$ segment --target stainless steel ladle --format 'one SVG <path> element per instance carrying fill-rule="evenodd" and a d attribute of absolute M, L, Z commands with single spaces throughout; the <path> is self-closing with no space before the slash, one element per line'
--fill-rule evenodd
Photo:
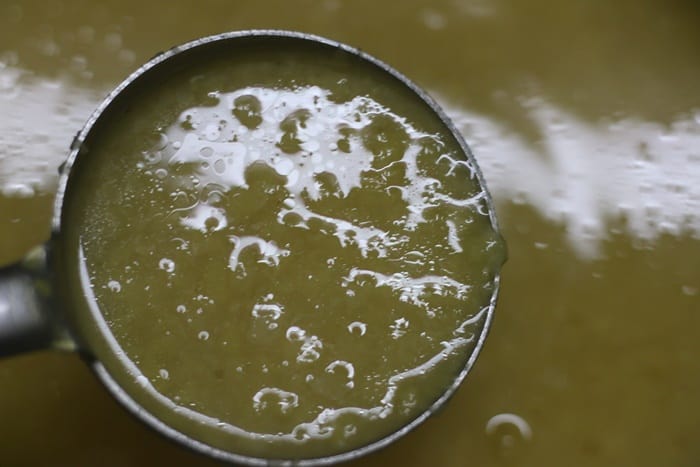
<path fill-rule="evenodd" d="M 351 451 L 326 457 L 309 459 L 264 459 L 245 456 L 215 448 L 178 432 L 141 407 L 115 380 L 85 345 L 70 318 L 70 303 L 64 303 L 53 290 L 57 273 L 53 259 L 56 240 L 62 229 L 62 212 L 66 191 L 71 182 L 71 171 L 84 143 L 97 123 L 108 115 L 113 105 L 129 90 L 158 75 L 164 68 L 188 60 L 189 55 L 248 46 L 252 43 L 273 47 L 283 41 L 287 44 L 297 43 L 317 47 L 320 58 L 327 53 L 342 54 L 382 71 L 399 86 L 407 87 L 424 103 L 426 112 L 434 112 L 458 142 L 466 158 L 476 170 L 476 176 L 485 193 L 485 200 L 493 229 L 498 231 L 493 205 L 473 155 L 461 136 L 439 106 L 423 91 L 401 74 L 384 63 L 356 49 L 324 38 L 295 32 L 268 30 L 254 30 L 226 33 L 196 40 L 160 53 L 137 70 L 108 95 L 76 136 L 71 146 L 68 158 L 61 171 L 59 186 L 54 208 L 51 239 L 47 244 L 35 248 L 20 263 L 0 269 L 0 357 L 34 350 L 54 348 L 78 351 L 111 394 L 130 412 L 153 429 L 180 444 L 213 458 L 228 462 L 251 465 L 326 465 L 353 459 L 386 446 L 403 436 L 441 408 L 456 391 L 472 367 L 489 329 L 497 298 L 499 277 L 495 276 L 495 285 L 482 327 L 477 331 L 475 348 L 452 383 L 436 401 L 419 416 L 388 436 Z M 56 310 L 69 310 L 62 314 Z"/>

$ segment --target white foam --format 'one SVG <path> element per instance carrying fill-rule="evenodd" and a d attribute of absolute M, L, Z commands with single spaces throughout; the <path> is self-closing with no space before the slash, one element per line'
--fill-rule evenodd
<path fill-rule="evenodd" d="M 249 247 L 256 246 L 261 257 L 257 261 L 258 263 L 270 266 L 277 266 L 282 258 L 290 254 L 289 250 L 278 247 L 275 242 L 265 240 L 256 236 L 230 236 L 230 239 L 235 246 L 230 256 L 229 263 L 229 267 L 234 273 L 240 269 L 245 276 L 245 266 L 240 262 L 239 258 L 241 253 Z"/>
<path fill-rule="evenodd" d="M 465 299 L 471 287 L 447 276 L 428 275 L 414 278 L 405 273 L 400 272 L 389 275 L 370 270 L 353 267 L 344 279 L 344 286 L 354 283 L 363 276 L 372 278 L 376 287 L 388 287 L 399 294 L 400 300 L 411 303 L 425 309 L 429 313 L 433 312 L 425 300 L 426 295 L 430 293 L 440 296 L 450 295 L 459 300 Z"/>
<path fill-rule="evenodd" d="M 536 147 L 498 122 L 485 116 L 450 106 L 443 98 L 443 105 L 474 151 L 490 190 L 498 201 L 510 200 L 533 205 L 545 218 L 565 225 L 569 242 L 582 258 L 596 258 L 600 253 L 600 242 L 609 236 L 609 220 L 625 216 L 625 233 L 651 242 L 663 234 L 679 235 L 686 232 L 700 239 L 700 124 L 693 115 L 681 117 L 667 126 L 630 117 L 606 122 L 589 122 L 538 97 L 527 102 L 530 118 L 540 131 L 542 143 Z"/>
<path fill-rule="evenodd" d="M 39 77 L 28 71 L 0 62 L 0 167 L 0 194 L 11 197 L 29 197 L 38 192 L 50 193 L 56 188 L 59 165 L 68 157 L 70 142 L 99 102 L 103 94 L 101 90 L 89 90 L 77 88 L 64 81 Z"/>
<path fill-rule="evenodd" d="M 165 129 L 162 140 L 153 151 L 161 151 L 162 142 L 169 142 L 173 152 L 168 165 L 191 164 L 202 189 L 213 184 L 225 191 L 237 188 L 247 188 L 246 173 L 253 163 L 264 163 L 286 179 L 285 187 L 290 194 L 277 214 L 279 223 L 288 214 L 293 213 L 302 219 L 297 228 L 308 228 L 308 221 L 315 219 L 334 225 L 333 234 L 344 248 L 352 244 L 366 257 L 371 251 L 385 258 L 391 249 L 409 240 L 406 236 L 396 236 L 373 226 L 359 226 L 345 219 L 335 218 L 312 211 L 305 199 L 316 201 L 325 196 L 346 197 L 353 189 L 362 187 L 363 174 L 391 169 L 401 163 L 406 169 L 407 186 L 386 186 L 399 191 L 408 208 L 403 222 L 407 231 L 414 230 L 417 224 L 424 222 L 423 212 L 428 208 L 448 204 L 457 207 L 477 206 L 481 202 L 483 193 L 463 200 L 439 192 L 441 184 L 438 180 L 422 176 L 417 169 L 417 158 L 421 149 L 420 140 L 427 137 L 439 141 L 439 135 L 430 135 L 420 132 L 401 117 L 369 98 L 361 96 L 344 103 L 332 102 L 330 92 L 314 86 L 289 90 L 273 90 L 265 88 L 249 87 L 234 92 L 217 94 L 219 104 L 208 107 L 195 107 L 184 111 L 173 125 Z M 371 167 L 374 159 L 367 149 L 355 150 L 363 145 L 359 133 L 370 126 L 377 116 L 392 119 L 411 140 L 401 157 L 378 169 Z M 182 225 L 206 232 L 205 220 L 215 217 L 219 229 L 225 227 L 221 213 L 205 203 L 177 210 L 184 212 Z M 258 99 L 262 110 L 258 126 L 252 132 L 239 124 L 232 112 L 236 98 Z M 439 155 L 439 160 L 448 162 L 447 177 L 459 166 L 466 166 L 473 175 L 474 169 L 456 155 L 446 152 Z M 296 130 L 291 139 L 296 140 L 298 150 L 292 154 L 284 153 L 280 138 L 291 125 Z M 339 192 L 327 193 L 323 191 L 318 175 L 323 173 L 332 174 Z M 348 154 L 339 150 L 337 142 L 346 136 L 352 149 Z M 212 140 L 212 127 L 218 125 L 217 139 Z"/>

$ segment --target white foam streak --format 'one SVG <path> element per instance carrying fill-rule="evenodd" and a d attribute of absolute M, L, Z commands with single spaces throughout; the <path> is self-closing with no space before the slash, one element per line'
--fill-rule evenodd
<path fill-rule="evenodd" d="M 277 217 L 280 221 L 287 214 L 292 212 L 300 216 L 302 221 L 295 227 L 308 229 L 308 222 L 313 219 L 322 221 L 333 226 L 334 231 L 333 234 L 338 240 L 343 248 L 351 244 L 358 248 L 363 256 L 366 257 L 370 251 L 376 252 L 378 258 L 382 258 L 386 257 L 390 249 L 409 241 L 406 236 L 393 236 L 387 232 L 375 227 L 362 227 L 345 220 L 319 214 L 311 211 L 303 203 L 295 203 L 293 207 L 289 209 L 282 209 Z"/>
<path fill-rule="evenodd" d="M 426 303 L 423 299 L 426 293 L 430 292 L 441 296 L 450 295 L 460 300 L 464 300 L 471 286 L 460 282 L 446 276 L 428 275 L 416 278 L 412 278 L 405 273 L 396 273 L 389 275 L 366 269 L 352 268 L 347 277 L 344 278 L 345 284 L 353 283 L 363 276 L 371 277 L 376 283 L 376 287 L 387 287 L 400 294 L 400 300 L 411 303 L 417 306 L 425 307 Z"/>
<path fill-rule="evenodd" d="M 547 219 L 565 224 L 569 241 L 581 257 L 594 258 L 600 254 L 600 242 L 608 236 L 610 219 L 626 217 L 626 233 L 643 240 L 652 241 L 664 233 L 676 235 L 685 232 L 700 238 L 700 171 L 700 123 L 692 117 L 680 118 L 667 127 L 633 118 L 627 118 L 607 123 L 586 121 L 541 99 L 533 99 L 528 102 L 529 116 L 542 133 L 542 144 L 537 148 L 489 117 L 445 105 L 447 111 L 474 151 L 490 189 L 497 201 L 508 199 L 532 205 Z"/>
<path fill-rule="evenodd" d="M 0 194 L 8 196 L 21 197 L 33 196 L 36 192 L 49 192 L 55 189 L 58 177 L 57 167 L 68 157 L 70 143 L 76 132 L 80 129 L 100 100 L 102 93 L 73 87 L 62 81 L 38 77 L 27 71 L 0 62 Z"/>
<path fill-rule="evenodd" d="M 261 258 L 256 262 L 270 266 L 275 266 L 279 265 L 280 259 L 290 254 L 289 250 L 278 247 L 274 241 L 267 241 L 261 238 L 254 236 L 231 236 L 230 239 L 235 245 L 229 260 L 229 269 L 234 272 L 241 270 L 245 275 L 245 267 L 240 261 L 240 255 L 246 249 L 252 246 L 257 246 Z"/>

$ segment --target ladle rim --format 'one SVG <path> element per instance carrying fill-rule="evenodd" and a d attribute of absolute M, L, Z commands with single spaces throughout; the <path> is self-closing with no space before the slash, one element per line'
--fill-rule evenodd
<path fill-rule="evenodd" d="M 108 94 L 92 114 L 71 143 L 69 156 L 61 169 L 52 220 L 52 240 L 61 234 L 62 210 L 72 170 L 83 145 L 95 124 L 109 109 L 115 99 L 130 86 L 146 74 L 156 73 L 159 65 L 186 51 L 205 46 L 209 44 L 240 39 L 261 38 L 291 39 L 311 42 L 335 48 L 371 64 L 387 73 L 407 87 L 423 101 L 433 111 L 452 134 L 472 166 L 484 196 L 493 230 L 500 235 L 492 198 L 487 188 L 482 174 L 469 147 L 460 133 L 438 104 L 422 89 L 391 66 L 357 48 L 313 34 L 286 30 L 263 29 L 226 32 L 193 40 L 159 53 L 132 73 Z M 133 415 L 155 431 L 189 449 L 222 461 L 253 466 L 274 465 L 323 466 L 353 460 L 388 446 L 414 429 L 442 408 L 458 389 L 472 368 L 482 348 L 492 322 L 499 290 L 500 272 L 496 271 L 494 278 L 493 290 L 489 304 L 485 311 L 484 324 L 476 340 L 474 348 L 464 366 L 448 388 L 422 413 L 402 427 L 386 436 L 368 444 L 342 453 L 306 459 L 267 459 L 238 454 L 214 447 L 190 437 L 169 426 L 136 402 L 116 381 L 102 363 L 89 353 L 89 349 L 84 349 L 82 354 L 98 378 L 113 396 Z"/>

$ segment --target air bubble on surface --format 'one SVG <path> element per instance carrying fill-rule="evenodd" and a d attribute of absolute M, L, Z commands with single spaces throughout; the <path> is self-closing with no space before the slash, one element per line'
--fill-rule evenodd
<path fill-rule="evenodd" d="M 320 352 L 323 347 L 323 342 L 315 335 L 310 337 L 303 343 L 298 356 L 296 360 L 301 363 L 309 363 L 318 360 L 320 356 Z"/>
<path fill-rule="evenodd" d="M 285 414 L 299 405 L 299 396 L 295 393 L 277 388 L 269 387 L 265 387 L 256 392 L 253 398 L 253 406 L 256 411 L 259 412 L 269 408 L 273 408 L 277 409 L 283 414 Z"/>
<path fill-rule="evenodd" d="M 159 262 L 159 269 L 160 269 L 168 273 L 173 273 L 175 269 L 175 262 L 170 259 L 166 258 L 162 258 Z"/>
<path fill-rule="evenodd" d="M 295 342 L 303 340 L 306 336 L 306 332 L 302 329 L 296 326 L 292 326 L 286 330 L 286 338 L 291 342 Z"/>
<path fill-rule="evenodd" d="M 530 425 L 521 417 L 512 413 L 501 413 L 490 418 L 486 425 L 485 431 L 487 436 L 491 438 L 496 442 L 499 449 L 506 450 L 514 448 L 518 444 L 532 440 L 533 434 Z"/>
<path fill-rule="evenodd" d="M 268 303 L 266 300 L 261 303 L 256 303 L 253 307 L 251 314 L 254 318 L 260 319 L 264 321 L 269 329 L 272 330 L 277 329 L 278 325 L 277 321 L 285 311 L 282 306 L 276 303 Z"/>
<path fill-rule="evenodd" d="M 361 336 L 365 335 L 367 328 L 367 327 L 366 323 L 361 322 L 357 321 L 354 321 L 348 325 L 348 331 L 352 334 L 356 334 L 360 336 Z"/>
<path fill-rule="evenodd" d="M 343 369 L 347 378 L 346 387 L 350 388 L 350 389 L 354 387 L 354 381 L 355 371 L 354 366 L 350 363 L 346 361 L 340 360 L 335 360 L 326 367 L 325 370 L 328 373 L 335 373 L 341 368 Z"/>
<path fill-rule="evenodd" d="M 435 30 L 441 30 L 445 28 L 447 24 L 447 20 L 445 16 L 441 13 L 435 10 L 431 9 L 425 9 L 421 14 L 421 18 L 424 24 L 428 29 Z"/>

